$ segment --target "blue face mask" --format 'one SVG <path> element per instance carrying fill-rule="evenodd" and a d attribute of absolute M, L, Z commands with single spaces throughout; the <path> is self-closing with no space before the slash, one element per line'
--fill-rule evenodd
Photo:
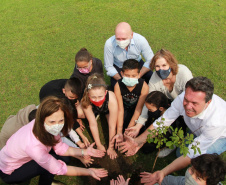
<path fill-rule="evenodd" d="M 171 71 L 171 70 L 170 66 L 168 70 L 163 70 L 161 69 L 157 71 L 156 72 L 161 79 L 166 79 L 169 75 Z"/>
<path fill-rule="evenodd" d="M 134 86 L 139 83 L 137 78 L 135 78 L 123 77 L 122 81 L 125 85 L 130 87 Z"/>

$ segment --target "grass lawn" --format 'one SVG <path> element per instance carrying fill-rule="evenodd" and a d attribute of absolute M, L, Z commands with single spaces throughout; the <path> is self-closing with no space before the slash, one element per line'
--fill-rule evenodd
<path fill-rule="evenodd" d="M 41 86 L 50 80 L 64 78 L 69 78 L 74 68 L 74 57 L 76 53 L 80 48 L 85 47 L 96 57 L 103 61 L 103 50 L 105 42 L 110 36 L 114 35 L 115 26 L 122 21 L 128 22 L 132 27 L 133 31 L 145 36 L 151 46 L 154 53 L 162 48 L 168 49 L 175 55 L 179 62 L 186 65 L 192 72 L 194 76 L 205 76 L 211 79 L 215 85 L 215 93 L 225 100 L 226 98 L 225 27 L 225 13 L 226 3 L 222 0 L 182 0 L 160 1 L 154 0 L 150 1 L 144 0 L 117 1 L 113 0 L 87 0 L 83 1 L 79 0 L 74 1 L 70 0 L 51 0 L 47 1 L 43 0 L 10 0 L 1 0 L 0 5 L 0 81 L 0 129 L 3 124 L 9 115 L 17 113 L 19 109 L 33 103 L 38 104 L 38 94 Z M 131 184 L 139 184 L 137 176 L 139 171 L 150 170 L 154 161 L 155 153 L 148 155 L 139 154 L 128 158 L 121 156 L 116 160 L 112 161 L 106 156 L 102 161 L 96 160 L 95 166 L 102 166 L 109 170 L 110 178 L 114 178 L 120 173 L 128 176 L 132 176 Z M 103 179 L 102 183 L 86 177 L 57 177 L 57 179 L 67 184 L 109 184 L 109 180 Z M 170 156 L 163 159 L 158 159 L 156 169 L 157 170 L 162 168 L 175 159 L 175 154 L 171 154 Z M 181 171 L 174 174 L 184 175 L 184 171 Z M 38 184 L 35 178 L 31 184 Z M 73 164 L 78 165 L 77 161 L 73 161 Z M 106 80 L 109 84 L 109 79 L 106 75 Z M 226 159 L 226 154 L 221 155 Z M 0 185 L 5 184 L 0 181 Z"/>

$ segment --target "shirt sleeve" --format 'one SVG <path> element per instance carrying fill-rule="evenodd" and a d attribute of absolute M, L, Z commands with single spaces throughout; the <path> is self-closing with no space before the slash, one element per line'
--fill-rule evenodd
<path fill-rule="evenodd" d="M 79 137 L 76 132 L 72 129 L 71 130 L 69 133 L 69 137 L 76 143 L 81 140 L 79 138 Z"/>
<path fill-rule="evenodd" d="M 104 48 L 104 65 L 107 72 L 107 75 L 111 77 L 112 77 L 116 74 L 118 73 L 114 66 L 113 67 L 114 61 L 113 51 L 113 47 L 112 42 L 110 37 L 106 42 Z"/>
<path fill-rule="evenodd" d="M 42 167 L 48 171 L 53 174 L 60 175 L 65 175 L 67 172 L 67 165 L 62 161 L 55 158 L 50 154 L 49 153 L 48 147 L 47 147 L 44 145 L 37 145 L 35 146 L 31 146 L 30 148 L 27 148 L 27 154 Z M 32 147 L 32 150 L 31 148 Z"/>
<path fill-rule="evenodd" d="M 144 104 L 141 114 L 138 119 L 137 122 L 138 123 L 144 125 L 145 125 L 146 120 L 147 122 L 148 116 L 148 110 L 145 104 Z"/>
<path fill-rule="evenodd" d="M 189 146 L 189 150 L 188 157 L 193 158 L 194 158 L 200 155 L 197 150 L 196 154 L 195 154 L 193 149 L 191 149 L 192 145 L 197 145 L 198 148 L 200 148 L 201 154 L 205 154 L 210 146 L 218 139 L 219 139 L 219 135 L 222 135 L 223 130 L 224 132 L 225 127 L 217 127 L 209 126 L 211 127 L 206 126 L 208 127 L 203 128 L 203 130 L 202 134 L 195 138 L 193 142 Z M 198 145 L 196 144 L 199 143 Z"/>
<path fill-rule="evenodd" d="M 149 69 L 150 69 L 149 67 L 151 62 L 151 58 L 152 59 L 154 55 L 152 50 L 148 42 L 145 37 L 141 36 L 141 38 L 139 40 L 140 45 L 141 49 L 142 56 L 144 57 L 145 61 L 144 65 L 143 66 Z"/>
<path fill-rule="evenodd" d="M 158 121 L 159 122 L 163 116 L 164 120 L 165 118 L 164 124 L 165 126 L 169 126 L 180 116 L 183 109 L 183 104 L 181 100 L 181 96 L 179 96 L 172 102 L 171 107 L 170 107 L 165 111 L 163 115 L 156 120 L 154 121 L 153 125 L 155 129 L 159 126 L 155 123 Z"/>

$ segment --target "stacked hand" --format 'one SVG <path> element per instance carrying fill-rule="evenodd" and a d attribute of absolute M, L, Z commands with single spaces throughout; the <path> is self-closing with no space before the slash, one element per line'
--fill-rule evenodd
<path fill-rule="evenodd" d="M 84 154 L 85 155 L 87 155 L 95 157 L 99 157 L 100 158 L 104 156 L 105 154 L 105 152 L 101 150 L 97 149 L 95 149 L 93 148 L 95 144 L 96 143 L 92 143 L 86 150 L 83 151 L 85 151 Z"/>
<path fill-rule="evenodd" d="M 162 180 L 164 179 L 164 175 L 162 171 L 157 171 L 153 173 L 143 172 L 140 174 L 141 179 L 141 183 L 144 183 L 146 185 L 154 185 L 155 183 L 159 183 L 161 185 Z"/>
<path fill-rule="evenodd" d="M 137 137 L 138 133 L 139 135 L 140 127 L 136 126 L 139 124 L 136 125 L 132 127 L 128 127 L 130 128 L 125 129 L 125 133 L 126 135 L 134 138 Z"/>
<path fill-rule="evenodd" d="M 130 178 L 129 178 L 125 181 L 124 177 L 121 175 L 120 174 L 117 178 L 117 180 L 112 179 L 110 182 L 110 185 L 128 185 L 129 183 Z"/>
<path fill-rule="evenodd" d="M 108 176 L 108 171 L 104 169 L 89 168 L 90 173 L 90 177 L 91 176 L 96 179 L 100 181 L 101 179 L 102 178 Z"/>

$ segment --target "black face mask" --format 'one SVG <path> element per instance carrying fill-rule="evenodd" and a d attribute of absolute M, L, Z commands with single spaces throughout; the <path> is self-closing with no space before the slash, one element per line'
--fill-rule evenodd
<path fill-rule="evenodd" d="M 73 107 L 75 107 L 75 103 L 77 103 L 78 99 L 68 99 L 70 103 Z"/>
<path fill-rule="evenodd" d="M 155 120 L 161 116 L 161 112 L 158 108 L 155 112 L 148 111 L 148 119 L 150 119 L 154 121 Z"/>

